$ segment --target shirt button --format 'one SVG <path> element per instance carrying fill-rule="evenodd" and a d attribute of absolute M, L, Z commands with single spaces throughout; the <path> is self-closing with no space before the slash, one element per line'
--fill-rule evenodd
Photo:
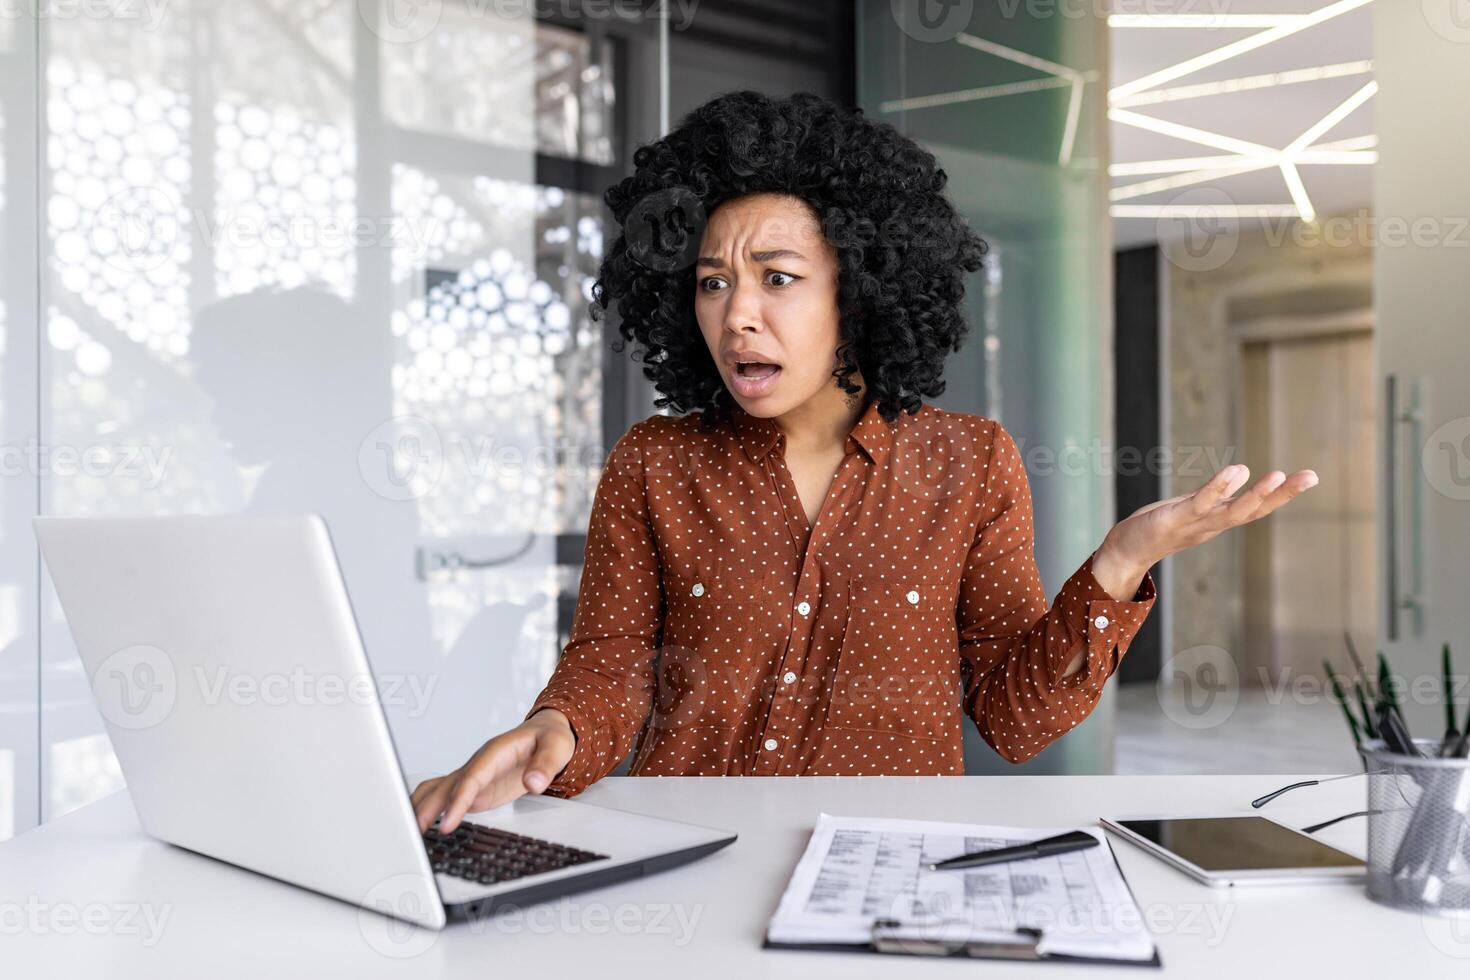
<path fill-rule="evenodd" d="M 692 594 L 696 597 L 702 596 L 704 594 L 705 590 L 704 586 L 700 583 L 695 583 L 691 590 Z"/>
<path fill-rule="evenodd" d="M 802 601 L 796 607 L 798 612 L 803 616 L 808 615 L 811 609 L 810 604 L 806 601 Z"/>
<path fill-rule="evenodd" d="M 916 591 L 912 590 L 907 593 L 906 598 L 910 604 L 917 605 L 920 600 L 920 594 Z"/>
<path fill-rule="evenodd" d="M 783 676 L 783 682 L 789 684 L 795 682 L 797 678 L 796 672 L 788 671 Z"/>
<path fill-rule="evenodd" d="M 774 750 L 777 748 L 778 744 L 777 740 L 773 738 L 767 738 L 763 744 L 766 750 Z"/>
<path fill-rule="evenodd" d="M 1109 626 L 1110 622 L 1109 618 L 1104 615 L 1099 615 L 1093 620 L 1094 626 L 1098 629 L 1105 629 Z"/>

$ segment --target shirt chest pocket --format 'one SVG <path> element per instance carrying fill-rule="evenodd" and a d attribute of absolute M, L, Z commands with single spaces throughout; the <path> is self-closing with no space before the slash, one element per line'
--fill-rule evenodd
<path fill-rule="evenodd" d="M 752 652 L 754 645 L 769 637 L 771 631 L 775 583 L 767 577 L 706 568 L 668 575 L 665 580 L 666 602 L 663 643 L 696 650 L 706 655 L 730 656 Z"/>
<path fill-rule="evenodd" d="M 943 585 L 921 575 L 856 577 L 850 585 L 847 617 L 825 721 L 832 727 L 885 732 L 924 738 L 949 738 L 960 721 L 960 682 L 955 603 Z"/>
<path fill-rule="evenodd" d="M 647 725 L 652 740 L 667 736 L 673 729 L 710 728 L 728 729 L 734 723 L 730 712 L 748 700 L 747 691 L 737 689 L 750 675 L 748 664 L 769 654 L 774 641 L 774 580 L 717 570 L 693 570 L 664 574 L 665 608 L 661 646 L 657 649 L 649 684 L 653 701 Z"/>

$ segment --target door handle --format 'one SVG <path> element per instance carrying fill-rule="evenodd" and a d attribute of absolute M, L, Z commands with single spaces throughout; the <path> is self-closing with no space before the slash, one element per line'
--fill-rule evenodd
<path fill-rule="evenodd" d="M 1397 375 L 1390 374 L 1386 376 L 1385 421 L 1385 466 L 1386 568 L 1386 636 L 1391 642 L 1400 639 L 1403 632 L 1402 614 L 1407 614 L 1410 620 L 1410 635 L 1417 637 L 1423 634 L 1424 612 L 1423 484 L 1419 455 L 1427 409 L 1426 381 L 1421 378 L 1412 379 L 1402 386 Z M 1400 428 L 1407 430 L 1407 438 L 1400 439 Z"/>

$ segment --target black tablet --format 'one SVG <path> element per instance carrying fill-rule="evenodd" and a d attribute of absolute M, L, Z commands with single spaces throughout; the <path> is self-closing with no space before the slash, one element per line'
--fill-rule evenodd
<path fill-rule="evenodd" d="M 1365 871 L 1364 861 L 1292 828 L 1258 816 L 1160 818 L 1152 817 L 1101 819 L 1102 825 L 1201 881 L 1214 886 L 1302 883 L 1361 882 Z"/>

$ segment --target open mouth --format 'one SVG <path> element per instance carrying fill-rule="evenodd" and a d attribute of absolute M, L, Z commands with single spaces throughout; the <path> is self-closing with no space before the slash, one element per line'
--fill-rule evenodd
<path fill-rule="evenodd" d="M 771 393 L 774 389 L 782 369 L 780 364 L 756 361 L 742 361 L 737 363 L 731 381 L 731 386 L 735 393 L 747 398 L 758 398 Z"/>
<path fill-rule="evenodd" d="M 762 362 L 739 362 L 737 366 L 737 375 L 752 380 L 763 380 L 773 376 L 782 369 L 778 364 Z"/>

